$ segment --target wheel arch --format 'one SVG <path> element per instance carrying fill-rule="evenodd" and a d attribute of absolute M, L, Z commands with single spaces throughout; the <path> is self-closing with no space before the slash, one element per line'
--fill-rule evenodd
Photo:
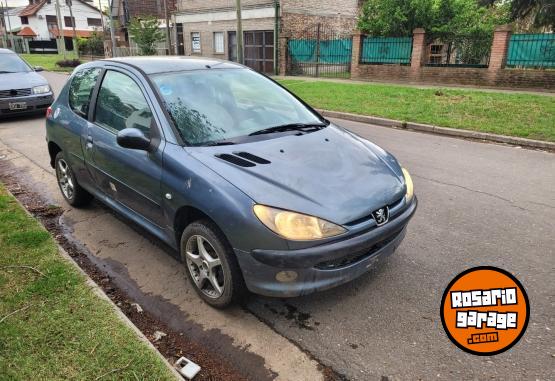
<path fill-rule="evenodd" d="M 57 154 L 63 150 L 54 142 L 50 141 L 48 143 L 48 150 L 50 158 L 50 164 L 52 168 L 55 168 L 55 159 Z"/>
<path fill-rule="evenodd" d="M 213 218 L 212 218 L 201 210 L 192 206 L 187 205 L 179 208 L 175 214 L 173 226 L 175 235 L 175 241 L 178 248 L 180 248 L 181 236 L 186 227 L 191 223 L 195 221 L 206 219 L 213 223 L 220 231 L 225 238 L 223 231 Z"/>

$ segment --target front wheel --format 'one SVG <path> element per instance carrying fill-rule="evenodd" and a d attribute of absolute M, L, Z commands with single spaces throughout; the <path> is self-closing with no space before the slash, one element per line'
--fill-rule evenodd
<path fill-rule="evenodd" d="M 71 205 L 77 207 L 86 205 L 92 200 L 93 196 L 84 189 L 78 184 L 71 168 L 64 157 L 62 152 L 60 152 L 56 155 L 55 162 L 55 166 L 57 181 L 62 194 L 65 200 Z"/>
<path fill-rule="evenodd" d="M 239 301 L 247 294 L 242 275 L 234 254 L 226 239 L 217 227 L 210 221 L 202 220 L 191 223 L 184 231 L 181 240 L 181 255 L 189 279 L 199 296 L 210 305 L 217 308 L 224 308 Z"/>

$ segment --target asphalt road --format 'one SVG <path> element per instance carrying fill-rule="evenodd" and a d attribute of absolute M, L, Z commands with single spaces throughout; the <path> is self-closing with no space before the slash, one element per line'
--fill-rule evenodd
<path fill-rule="evenodd" d="M 420 204 L 404 242 L 395 254 L 360 279 L 336 289 L 304 297 L 285 300 L 257 297 L 251 299 L 248 309 L 255 317 L 244 311 L 214 312 L 196 301 L 174 259 L 126 223 L 98 205 L 81 212 L 67 208 L 65 216 L 75 238 L 79 240 L 142 301 L 178 326 L 183 325 L 193 337 L 211 342 L 234 361 L 240 358 L 239 352 L 249 352 L 244 362 L 253 367 L 262 365 L 272 371 L 263 375 L 268 379 L 278 374 L 284 379 L 309 379 L 311 364 L 298 353 L 296 363 L 288 363 L 289 342 L 272 336 L 258 319 L 326 365 L 354 380 L 395 379 L 555 379 L 554 301 L 555 247 L 555 154 L 469 141 L 336 120 L 339 124 L 360 134 L 393 153 L 412 174 Z M 498 266 L 515 274 L 527 290 L 531 305 L 531 317 L 528 329 L 521 341 L 509 351 L 493 357 L 480 357 L 464 353 L 448 340 L 441 326 L 439 307 L 443 290 L 453 277 L 464 270 L 479 265 Z M 11 158 L 42 192 L 57 203 L 60 199 L 47 159 L 42 118 L 26 118 L 0 123 L 0 141 L 12 151 Z M 45 73 L 53 86 L 59 89 L 66 77 Z M 280 363 L 271 352 L 287 360 Z M 251 376 L 257 378 L 261 375 L 253 370 Z M 222 335 L 232 340 L 221 342 Z M 149 255 L 137 256 L 140 251 Z M 285 373 L 288 366 L 294 371 Z"/>

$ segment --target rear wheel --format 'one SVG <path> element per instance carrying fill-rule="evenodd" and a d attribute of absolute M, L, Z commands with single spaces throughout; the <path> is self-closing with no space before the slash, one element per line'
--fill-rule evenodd
<path fill-rule="evenodd" d="M 217 308 L 224 308 L 241 300 L 247 293 L 241 273 L 234 254 L 226 239 L 220 231 L 211 221 L 203 220 L 191 223 L 184 231 L 181 240 L 181 255 L 189 279 L 199 296 L 210 305 Z"/>
<path fill-rule="evenodd" d="M 65 200 L 71 205 L 77 207 L 86 205 L 92 200 L 93 196 L 84 189 L 78 184 L 71 168 L 65 159 L 62 152 L 58 152 L 55 159 L 55 166 L 57 181 L 60 189 Z"/>

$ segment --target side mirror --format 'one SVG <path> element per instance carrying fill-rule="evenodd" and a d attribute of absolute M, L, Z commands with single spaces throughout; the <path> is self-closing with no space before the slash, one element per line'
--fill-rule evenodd
<path fill-rule="evenodd" d="M 35 72 L 39 72 L 44 70 L 45 69 L 41 66 L 34 66 L 33 68 Z"/>
<path fill-rule="evenodd" d="M 148 151 L 151 147 L 151 140 L 145 136 L 145 134 L 140 130 L 136 128 L 126 128 L 118 132 L 117 137 L 117 143 L 122 147 L 132 149 L 143 150 Z"/>

